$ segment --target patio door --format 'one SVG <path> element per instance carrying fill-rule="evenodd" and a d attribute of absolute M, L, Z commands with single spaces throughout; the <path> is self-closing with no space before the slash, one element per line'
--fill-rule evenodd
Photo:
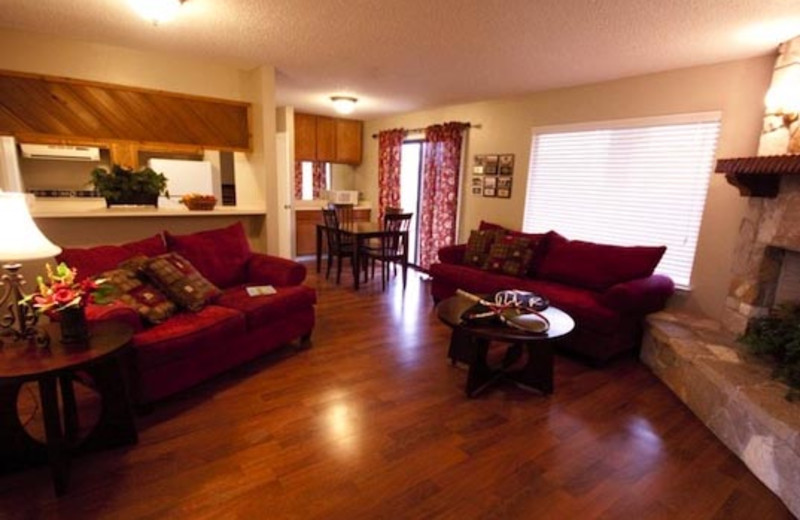
<path fill-rule="evenodd" d="M 419 216 L 420 208 L 420 195 L 422 164 L 423 140 L 408 140 L 403 143 L 401 151 L 400 194 L 400 204 L 404 211 L 413 213 L 409 231 L 409 262 L 415 266 L 418 262 Z"/>

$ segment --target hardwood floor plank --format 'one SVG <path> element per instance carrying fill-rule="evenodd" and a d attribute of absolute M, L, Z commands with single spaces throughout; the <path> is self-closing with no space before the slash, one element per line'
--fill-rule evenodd
<path fill-rule="evenodd" d="M 156 405 L 152 414 L 136 417 L 141 439 L 136 446 L 83 456 L 73 461 L 70 487 L 66 496 L 55 499 L 46 467 L 0 476 L 0 518 L 118 519 L 163 518 L 377 519 L 678 518 L 792 518 L 787 510 L 662 383 L 634 358 L 624 358 L 598 370 L 570 358 L 556 356 L 554 395 L 546 396 L 503 383 L 472 399 L 464 398 L 466 371 L 445 359 L 450 331 L 436 319 L 427 283 L 412 273 L 405 292 L 399 278 L 392 278 L 386 292 L 381 291 L 380 276 L 354 293 L 345 267 L 340 287 L 312 274 L 307 283 L 319 290 L 318 322 L 308 351 L 287 347 Z M 79 404 L 82 414 L 98 404 L 89 398 Z"/>

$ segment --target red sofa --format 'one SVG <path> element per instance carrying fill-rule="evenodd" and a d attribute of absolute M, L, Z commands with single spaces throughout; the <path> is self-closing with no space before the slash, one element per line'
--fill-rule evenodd
<path fill-rule="evenodd" d="M 155 326 L 146 326 L 139 313 L 130 306 L 117 302 L 110 305 L 88 305 L 87 315 L 90 320 L 117 319 L 134 326 L 133 402 L 140 405 L 153 402 L 191 386 L 297 339 L 307 344 L 315 322 L 316 291 L 302 284 L 306 275 L 305 267 L 293 261 L 251 252 L 241 223 L 230 227 L 181 236 L 166 233 L 132 243 L 83 249 L 65 248 L 57 260 L 77 269 L 79 278 L 95 276 L 116 268 L 120 263 L 138 255 L 153 257 L 172 251 L 186 258 L 206 278 L 222 290 L 222 295 L 196 312 L 180 311 Z M 249 297 L 244 288 L 253 285 L 272 285 L 278 290 L 276 295 Z"/>
<path fill-rule="evenodd" d="M 530 291 L 547 297 L 553 305 L 570 314 L 576 322 L 576 329 L 560 345 L 600 363 L 620 353 L 638 348 L 641 340 L 642 319 L 645 315 L 662 309 L 674 291 L 674 284 L 668 276 L 651 274 L 666 248 L 624 247 L 569 240 L 552 231 L 545 234 L 529 234 L 506 230 L 511 235 L 533 239 L 531 245 L 535 250 L 529 268 L 522 278 L 483 270 L 475 266 L 464 265 L 465 244 L 446 247 L 439 250 L 439 262 L 430 267 L 432 298 L 437 302 L 453 295 L 458 288 L 475 293 L 488 293 L 504 289 L 517 289 Z M 503 229 L 494 224 L 482 222 L 479 230 Z"/>

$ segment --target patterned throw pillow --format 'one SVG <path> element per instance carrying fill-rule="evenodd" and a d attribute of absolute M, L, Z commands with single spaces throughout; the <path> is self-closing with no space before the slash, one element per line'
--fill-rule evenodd
<path fill-rule="evenodd" d="M 177 253 L 168 253 L 151 259 L 142 266 L 142 272 L 160 288 L 172 300 L 182 307 L 192 311 L 198 311 L 211 301 L 221 295 L 221 291 L 200 274 L 187 260 Z"/>
<path fill-rule="evenodd" d="M 464 256 L 463 264 L 469 266 L 483 267 L 487 261 L 492 244 L 497 240 L 505 236 L 507 230 L 501 229 L 489 229 L 487 230 L 475 230 L 471 231 Z"/>
<path fill-rule="evenodd" d="M 491 272 L 506 274 L 511 276 L 520 277 L 526 274 L 533 255 L 530 238 L 510 236 L 501 237 L 502 238 L 493 243 L 490 249 L 487 260 L 483 266 L 483 269 Z"/>
<path fill-rule="evenodd" d="M 151 285 L 140 280 L 132 270 L 123 268 L 102 272 L 97 278 L 103 278 L 112 289 L 111 297 L 116 299 L 132 307 L 148 322 L 152 324 L 157 324 L 164 321 L 175 313 L 177 307 L 163 293 Z"/>

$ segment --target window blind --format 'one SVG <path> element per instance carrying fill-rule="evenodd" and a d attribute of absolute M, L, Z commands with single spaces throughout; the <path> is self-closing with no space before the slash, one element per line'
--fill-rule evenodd
<path fill-rule="evenodd" d="M 678 286 L 689 288 L 698 234 L 716 149 L 719 130 L 719 114 L 704 117 L 686 116 L 687 122 L 676 122 L 673 117 L 668 124 L 648 124 L 647 120 L 634 125 L 589 129 L 582 125 L 579 130 L 539 131 L 533 135 L 523 226 L 525 232 L 542 232 L 552 229 L 569 238 L 620 245 L 667 245 L 667 250 L 655 272 L 669 275 Z"/>

